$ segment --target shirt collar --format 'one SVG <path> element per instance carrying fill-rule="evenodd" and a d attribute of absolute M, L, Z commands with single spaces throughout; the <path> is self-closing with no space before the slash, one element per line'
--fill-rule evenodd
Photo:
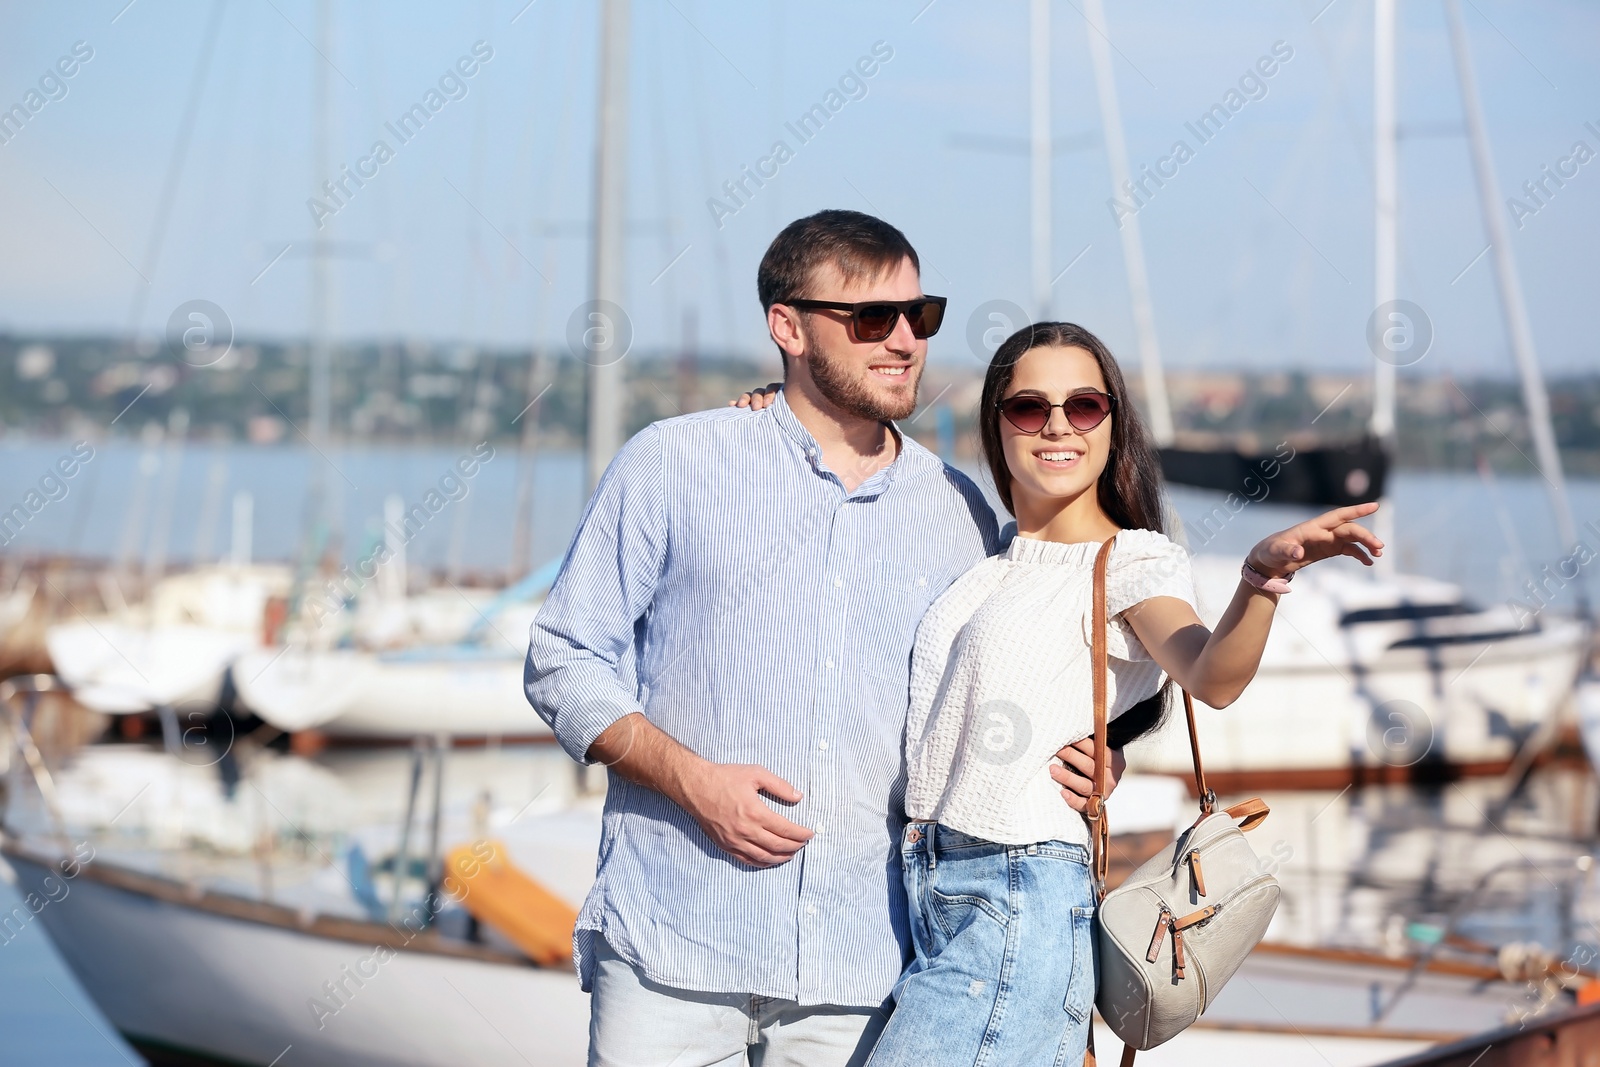
<path fill-rule="evenodd" d="M 780 389 L 772 403 L 767 408 L 781 430 L 801 448 L 802 453 L 816 465 L 820 462 L 820 448 L 814 437 L 802 424 L 787 403 L 785 392 Z"/>
<path fill-rule="evenodd" d="M 779 427 L 798 447 L 815 473 L 822 477 L 839 477 L 825 465 L 819 443 L 800 421 L 788 404 L 784 393 L 782 389 L 766 410 L 770 412 Z M 896 436 L 898 447 L 896 458 L 859 485 L 851 497 L 880 496 L 890 487 L 898 470 L 907 465 L 916 466 L 926 450 L 890 423 L 888 428 Z"/>

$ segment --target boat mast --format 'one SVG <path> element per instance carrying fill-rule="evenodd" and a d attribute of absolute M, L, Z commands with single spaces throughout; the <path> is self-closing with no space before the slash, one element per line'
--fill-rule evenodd
<path fill-rule="evenodd" d="M 326 454 L 330 437 L 331 359 L 329 336 L 330 283 L 327 240 L 315 233 L 312 238 L 310 376 L 309 388 L 310 430 L 309 440 L 315 453 L 310 459 L 311 470 L 307 551 L 314 551 L 319 528 L 331 520 Z M 314 181 L 328 173 L 330 112 L 328 62 L 314 62 L 314 134 L 313 153 Z M 318 49 L 323 57 L 332 53 L 331 0 L 319 0 L 316 10 Z M 312 568 L 320 561 L 310 560 Z"/>
<path fill-rule="evenodd" d="M 629 25 L 629 0 L 604 0 L 601 18 L 600 90 L 598 114 L 592 313 L 606 314 L 597 304 L 602 300 L 621 307 L 625 200 L 624 172 L 627 143 L 627 113 Z M 590 490 L 598 485 L 602 473 L 622 444 L 624 401 L 622 367 L 608 352 L 590 361 L 588 372 L 587 479 Z M 620 324 L 606 322 L 603 326 L 614 343 Z"/>
<path fill-rule="evenodd" d="M 1524 402 L 1539 468 L 1547 487 L 1563 552 L 1571 548 L 1579 539 L 1552 425 L 1547 391 L 1539 365 L 1510 240 L 1501 207 L 1504 202 L 1499 189 L 1458 0 L 1444 0 L 1486 233 L 1492 248 L 1495 274 L 1513 353 L 1519 372 Z M 1580 580 L 1575 591 L 1580 613 L 1589 614 L 1584 586 Z"/>
<path fill-rule="evenodd" d="M 1374 45 L 1374 212 L 1375 253 L 1374 270 L 1374 308 L 1384 308 L 1397 298 L 1397 137 L 1395 78 L 1395 47 L 1396 15 L 1395 0 L 1375 0 Z M 1370 431 L 1391 458 L 1395 452 L 1396 365 L 1375 355 L 1374 395 Z M 1387 545 L 1395 544 L 1394 500 L 1386 498 L 1372 521 L 1375 534 Z M 1392 574 L 1395 568 L 1394 555 L 1388 554 L 1373 559 L 1378 568 Z"/>
<path fill-rule="evenodd" d="M 1374 291 L 1375 307 L 1381 307 L 1396 299 L 1397 253 L 1397 138 L 1395 92 L 1395 0 L 1375 0 L 1374 79 L 1375 262 Z M 1396 377 L 1394 363 L 1377 359 L 1371 432 L 1386 444 L 1392 444 L 1395 428 L 1395 399 Z"/>
<path fill-rule="evenodd" d="M 1050 0 L 1031 0 L 1030 11 L 1030 126 L 1032 277 L 1035 311 L 1038 322 L 1051 319 L 1051 287 L 1050 264 L 1053 207 L 1051 202 L 1052 158 L 1050 99 L 1051 72 L 1050 65 L 1051 30 L 1050 25 Z"/>
<path fill-rule="evenodd" d="M 1118 223 L 1131 300 L 1146 400 L 1145 411 L 1153 441 L 1159 448 L 1174 444 L 1175 432 L 1156 332 L 1147 273 L 1137 215 L 1129 214 Z M 1095 77 L 1114 196 L 1124 195 L 1131 185 L 1124 132 L 1118 102 L 1102 0 L 1084 0 L 1089 30 L 1087 35 Z"/>

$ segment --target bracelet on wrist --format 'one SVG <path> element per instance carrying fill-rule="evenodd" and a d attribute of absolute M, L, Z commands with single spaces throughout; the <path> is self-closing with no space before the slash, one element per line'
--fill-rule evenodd
<path fill-rule="evenodd" d="M 1291 591 L 1290 582 L 1293 577 L 1292 573 L 1286 576 L 1278 577 L 1269 577 L 1256 570 L 1247 560 L 1241 567 L 1241 578 L 1256 589 L 1276 594 L 1285 594 Z"/>

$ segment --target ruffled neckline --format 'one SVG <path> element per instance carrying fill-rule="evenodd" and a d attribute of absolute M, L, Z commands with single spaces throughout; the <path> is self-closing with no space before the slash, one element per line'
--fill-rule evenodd
<path fill-rule="evenodd" d="M 1102 541 L 1058 542 L 1018 535 L 1014 535 L 1001 558 L 1014 562 L 1058 564 L 1092 564 Z M 1137 529 L 1121 530 L 1116 536 L 1118 547 L 1128 546 L 1129 542 L 1147 539 L 1165 540 L 1164 536 L 1156 531 Z"/>

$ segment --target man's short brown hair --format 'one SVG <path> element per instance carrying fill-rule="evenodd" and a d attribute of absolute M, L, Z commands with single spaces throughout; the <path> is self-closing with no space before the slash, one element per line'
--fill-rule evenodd
<path fill-rule="evenodd" d="M 831 209 L 794 221 L 784 228 L 769 246 L 758 269 L 758 293 L 764 311 L 775 305 L 794 299 L 818 298 L 807 291 L 819 267 L 831 262 L 847 282 L 878 278 L 892 271 L 906 258 L 920 272 L 919 256 L 901 231 L 879 218 L 855 211 Z"/>

